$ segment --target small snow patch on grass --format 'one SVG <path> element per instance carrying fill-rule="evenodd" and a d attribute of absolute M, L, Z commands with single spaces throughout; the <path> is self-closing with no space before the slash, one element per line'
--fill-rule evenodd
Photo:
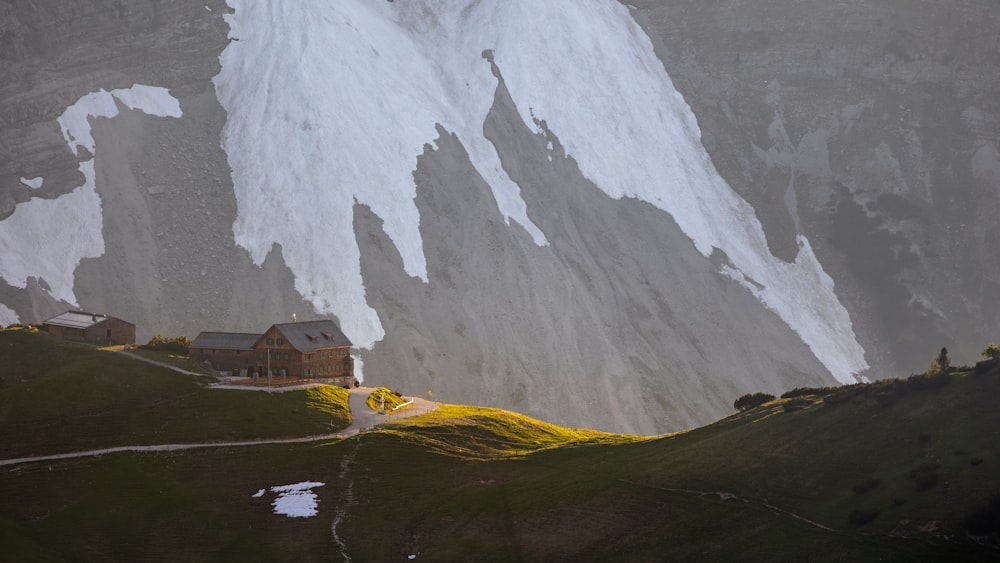
<path fill-rule="evenodd" d="M 317 496 L 311 489 L 325 485 L 321 482 L 311 482 L 307 481 L 289 485 L 271 487 L 270 491 L 279 494 L 272 504 L 275 513 L 293 517 L 311 517 L 318 515 L 318 501 Z M 251 497 L 254 498 L 262 497 L 267 489 L 261 489 Z"/>

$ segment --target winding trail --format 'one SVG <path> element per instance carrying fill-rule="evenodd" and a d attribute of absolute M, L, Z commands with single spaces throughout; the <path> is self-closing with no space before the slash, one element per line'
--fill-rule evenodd
<path fill-rule="evenodd" d="M 205 374 L 186 370 L 170 364 L 145 357 L 127 350 L 121 350 L 117 352 L 128 356 L 133 359 L 155 365 L 188 375 L 197 376 L 204 376 Z"/>
<path fill-rule="evenodd" d="M 234 447 L 302 443 L 349 438 L 372 430 L 380 425 L 434 411 L 439 408 L 439 404 L 419 398 L 413 398 L 413 404 L 408 408 L 383 414 L 371 410 L 366 403 L 368 397 L 374 388 L 363 387 L 350 390 L 349 405 L 352 415 L 352 421 L 349 426 L 337 432 L 327 434 L 297 437 L 238 441 L 148 445 L 122 446 L 39 456 L 6 459 L 0 460 L 0 466 L 98 456 L 106 454 L 122 452 L 153 452 L 176 451 L 209 448 Z M 294 388 L 279 388 L 272 392 L 288 391 Z"/>
<path fill-rule="evenodd" d="M 721 501 L 736 500 L 751 504 L 755 503 L 777 514 L 783 514 L 825 531 L 838 533 L 839 530 L 826 526 L 795 513 L 768 503 L 766 501 L 740 497 L 734 494 L 723 491 L 702 491 L 686 489 L 664 487 L 641 483 L 628 480 L 621 480 L 621 482 L 636 486 L 649 488 L 662 491 L 684 494 L 702 496 L 718 496 Z"/>
<path fill-rule="evenodd" d="M 357 503 L 353 494 L 354 480 L 350 476 L 350 472 L 351 466 L 355 464 L 356 457 L 361 445 L 361 439 L 356 441 L 354 450 L 352 451 L 341 460 L 340 467 L 339 479 L 344 485 L 343 497 L 342 502 L 338 505 L 335 517 L 331 525 L 331 531 L 333 538 L 339 549 L 342 557 L 346 563 L 351 563 L 351 558 L 347 550 L 347 546 L 343 538 L 338 534 L 338 527 L 345 519 L 349 508 Z"/>

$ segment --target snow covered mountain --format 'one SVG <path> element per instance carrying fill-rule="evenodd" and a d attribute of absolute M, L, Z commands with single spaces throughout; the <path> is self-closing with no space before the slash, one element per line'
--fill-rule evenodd
<path fill-rule="evenodd" d="M 921 369 L 942 344 L 967 355 L 1000 326 L 995 294 L 1000 268 L 989 252 L 998 236 L 1000 36 L 998 15 L 976 3 L 834 3 L 638 2 L 297 2 L 87 2 L 0 3 L 0 217 L 0 323 L 36 321 L 74 305 L 136 321 L 141 337 L 212 330 L 253 330 L 289 318 L 334 317 L 357 345 L 365 379 L 394 387 L 432 391 L 437 400 L 508 407 L 562 424 L 649 433 L 690 427 L 728 412 L 734 398 L 749 391 L 833 384 Z"/>

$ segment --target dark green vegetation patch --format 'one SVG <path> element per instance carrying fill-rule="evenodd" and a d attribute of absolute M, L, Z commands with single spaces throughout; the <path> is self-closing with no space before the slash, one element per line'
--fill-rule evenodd
<path fill-rule="evenodd" d="M 809 404 L 788 413 L 779 399 L 739 413 L 712 425 L 680 434 L 647 439 L 562 428 L 505 411 L 452 406 L 349 439 L 324 443 L 212 449 L 147 454 L 124 453 L 91 458 L 0 467 L 0 544 L 8 560 L 196 560 L 293 561 L 333 560 L 378 561 L 428 561 L 897 560 L 994 560 L 998 555 L 998 448 L 1000 377 L 952 374 L 947 385 L 915 383 L 886 407 L 874 398 L 880 388 L 862 386 L 831 394 L 800 393 Z M 293 518 L 274 513 L 271 487 L 316 481 L 317 516 Z M 936 485 L 918 491 L 917 479 L 924 475 L 937 475 Z"/>

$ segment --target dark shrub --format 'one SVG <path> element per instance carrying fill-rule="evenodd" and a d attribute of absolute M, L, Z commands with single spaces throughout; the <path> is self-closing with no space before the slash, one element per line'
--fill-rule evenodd
<path fill-rule="evenodd" d="M 785 392 L 779 397 L 784 399 L 791 398 L 808 395 L 812 395 L 817 394 L 815 389 L 811 388 L 796 388 Z"/>
<path fill-rule="evenodd" d="M 784 412 L 791 412 L 803 409 L 813 403 L 811 400 L 804 398 L 793 398 L 782 405 Z"/>
<path fill-rule="evenodd" d="M 850 512 L 848 519 L 850 523 L 859 526 L 861 526 L 877 518 L 880 513 L 879 509 L 875 508 L 867 508 L 865 509 L 856 509 Z"/>
<path fill-rule="evenodd" d="M 852 487 L 852 491 L 856 494 L 860 495 L 865 493 L 879 486 L 880 482 L 879 478 L 870 478 L 859 483 Z"/>
<path fill-rule="evenodd" d="M 758 393 L 747 394 L 740 397 L 734 402 L 734 407 L 738 410 L 745 411 L 761 405 L 770 401 L 775 400 L 776 396 L 767 393 L 757 392 Z"/>
<path fill-rule="evenodd" d="M 867 392 L 871 384 L 853 384 L 851 385 L 842 387 L 824 398 L 824 403 L 828 405 L 834 405 L 847 402 Z"/>
<path fill-rule="evenodd" d="M 188 355 L 191 341 L 187 336 L 167 337 L 160 335 L 155 335 L 148 343 L 142 346 L 142 348 L 153 350 L 171 352 L 183 355 Z"/>

